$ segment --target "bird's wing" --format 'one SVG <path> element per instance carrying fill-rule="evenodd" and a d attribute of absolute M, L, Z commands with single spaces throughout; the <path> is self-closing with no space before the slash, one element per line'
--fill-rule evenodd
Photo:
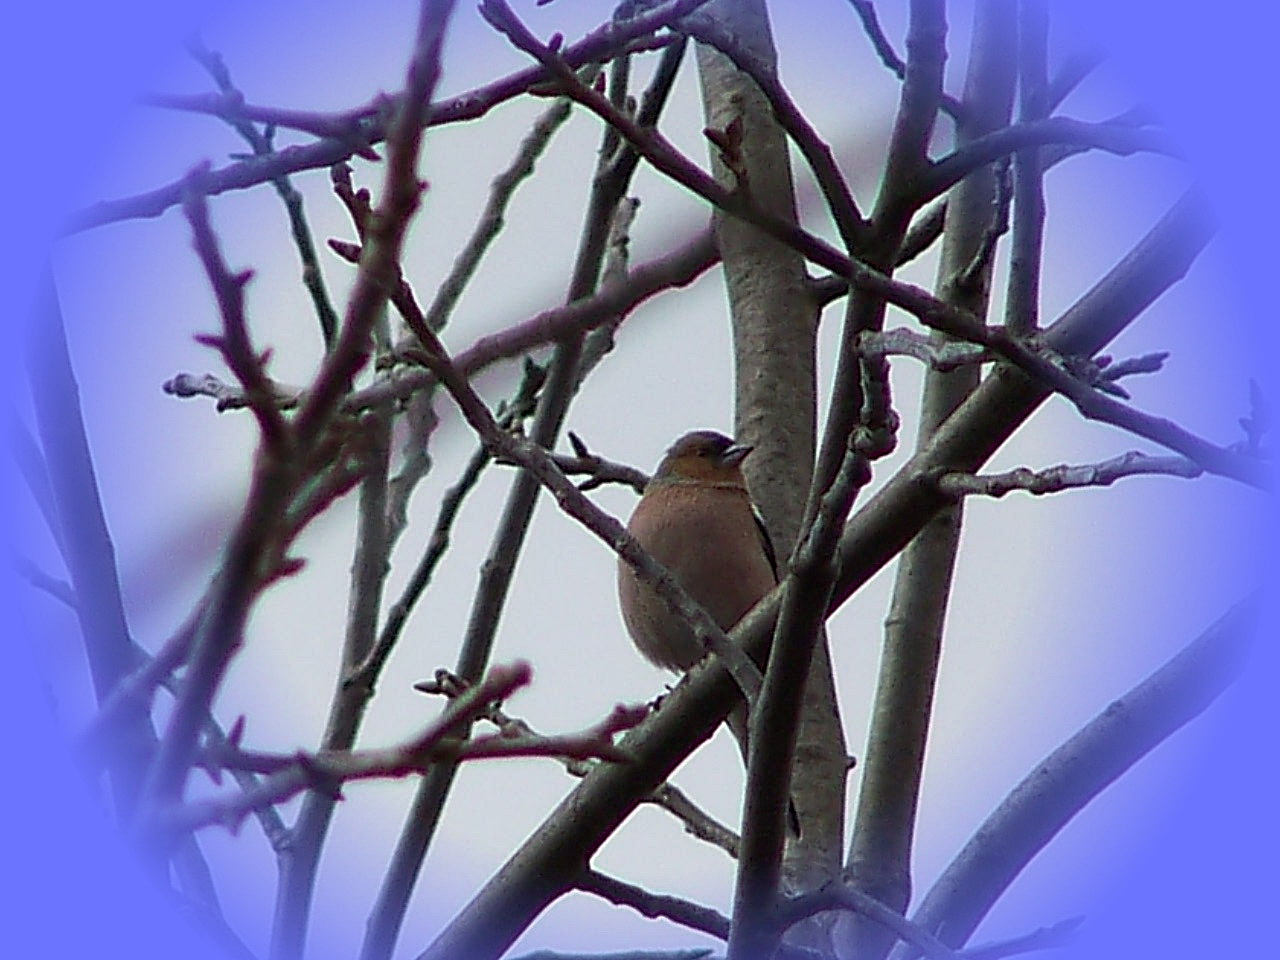
<path fill-rule="evenodd" d="M 779 581 L 779 573 L 776 553 L 767 529 L 759 512 L 753 505 L 752 513 L 759 535 L 761 547 L 766 556 L 774 576 L 775 582 Z"/>

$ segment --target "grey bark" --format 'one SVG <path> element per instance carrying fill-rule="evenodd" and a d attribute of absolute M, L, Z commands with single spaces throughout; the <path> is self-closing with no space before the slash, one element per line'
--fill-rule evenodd
<path fill-rule="evenodd" d="M 797 253 L 741 221 L 719 216 L 716 225 L 730 303 L 734 340 L 736 437 L 757 448 L 745 464 L 752 496 L 762 513 L 781 559 L 789 555 L 799 530 L 812 471 L 816 417 L 816 342 L 817 306 L 807 291 L 805 263 Z M 801 835 L 788 845 L 784 865 L 787 885 L 795 892 L 812 890 L 836 876 L 843 841 L 846 753 L 825 637 L 814 651 L 791 788 L 802 826 Z M 741 184 L 712 148 L 713 172 L 723 185 L 747 189 L 755 204 L 792 222 L 797 218 L 787 139 L 759 85 L 721 53 L 700 43 L 697 53 L 707 127 L 722 131 L 734 123 L 741 124 L 741 161 L 747 172 L 747 184 Z M 718 19 L 735 42 L 771 71 L 776 70 L 776 56 L 764 0 L 716 0 L 700 13 Z"/>

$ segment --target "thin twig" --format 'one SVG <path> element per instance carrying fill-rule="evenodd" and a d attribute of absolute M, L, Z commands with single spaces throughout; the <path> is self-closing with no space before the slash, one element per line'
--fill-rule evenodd
<path fill-rule="evenodd" d="M 244 387 L 229 384 L 212 374 L 202 374 L 178 373 L 162 384 L 161 389 L 167 394 L 184 399 L 201 396 L 209 397 L 215 400 L 215 409 L 219 412 L 249 407 L 250 402 Z M 286 386 L 268 378 L 273 405 L 280 410 L 289 410 L 297 407 L 301 399 L 302 388 Z"/>
<path fill-rule="evenodd" d="M 332 345 L 338 325 L 338 318 L 328 293 L 316 254 L 315 243 L 307 220 L 302 196 L 284 174 L 272 179 L 272 184 L 285 206 L 292 236 L 302 267 L 302 280 L 312 300 L 326 348 Z M 220 54 L 210 50 L 196 37 L 187 42 L 188 53 L 210 74 L 222 95 L 232 103 L 243 103 L 243 94 L 235 85 L 224 60 Z M 275 153 L 270 137 L 257 129 L 252 121 L 233 113 L 223 116 L 251 148 L 255 156 L 264 157 Z"/>
<path fill-rule="evenodd" d="M 289 147 L 265 157 L 248 159 L 210 172 L 203 185 L 210 195 L 255 186 L 282 176 L 310 169 L 324 169 L 364 152 L 390 136 L 390 121 L 401 101 L 380 96 L 368 105 L 340 114 L 310 114 L 242 104 L 235 105 L 235 116 L 283 128 L 291 127 L 313 133 L 324 138 L 305 146 Z M 699 7 L 709 0 L 674 0 L 629 19 L 604 23 L 577 43 L 563 48 L 561 54 L 575 69 L 587 63 L 608 60 L 637 41 L 653 35 Z M 424 123 L 432 126 L 475 119 L 502 103 L 525 93 L 549 79 L 545 70 L 535 65 L 422 110 Z M 156 217 L 180 202 L 184 183 L 182 179 L 134 196 L 96 203 L 71 215 L 65 229 L 74 233 L 121 220 Z M 222 115 L 227 109 L 226 98 L 169 98 L 168 106 Z"/>
<path fill-rule="evenodd" d="M 244 307 L 244 288 L 252 277 L 252 271 L 231 272 L 223 257 L 219 241 L 211 225 L 201 184 L 208 167 L 199 167 L 189 176 L 189 187 L 183 200 L 183 209 L 191 229 L 194 247 L 207 276 L 221 315 L 222 331 L 220 335 L 200 335 L 197 340 L 218 350 L 243 389 L 246 404 L 258 421 L 264 449 L 276 457 L 281 457 L 290 441 L 288 428 L 280 412 L 274 387 L 265 371 L 265 357 L 255 351 L 250 341 Z"/>
<path fill-rule="evenodd" d="M 973 256 L 952 282 L 963 288 L 969 288 L 979 283 L 989 284 L 998 242 L 1009 230 L 1009 216 L 1013 190 L 1011 174 L 1011 165 L 1007 157 L 995 164 L 995 195 L 991 204 L 990 216 L 983 230 L 981 239 Z"/>
<path fill-rule="evenodd" d="M 601 273 L 600 283 L 603 288 L 625 282 L 628 272 L 630 252 L 630 231 L 640 204 L 638 198 L 624 198 L 618 203 L 610 226 Z M 620 314 L 588 332 L 584 340 L 577 376 L 579 387 L 594 370 L 614 348 L 616 333 L 625 316 Z"/>
<path fill-rule="evenodd" d="M 1038 929 L 1027 934 L 966 949 L 959 954 L 967 960 L 1002 960 L 1006 957 L 1022 955 L 1028 953 L 1060 948 L 1069 945 L 1074 938 L 1076 931 L 1084 920 L 1083 915 L 1062 920 L 1051 926 Z"/>
<path fill-rule="evenodd" d="M 69 582 L 51 575 L 29 558 L 15 552 L 11 557 L 12 566 L 16 574 L 34 588 L 48 595 L 73 611 L 77 608 L 78 602 L 74 590 Z"/>
<path fill-rule="evenodd" d="M 454 399 L 465 418 L 494 456 L 518 463 L 554 495 L 561 509 L 593 532 L 636 570 L 638 576 L 660 596 L 676 616 L 687 622 L 697 640 L 720 657 L 733 674 L 749 703 L 754 702 L 760 683 L 759 669 L 725 633 L 702 607 L 693 601 L 672 575 L 649 555 L 615 518 L 604 512 L 583 495 L 561 470 L 547 451 L 525 437 L 505 431 L 499 426 L 480 397 L 458 371 L 434 333 L 414 325 L 424 349 L 423 359 Z"/>
<path fill-rule="evenodd" d="M 979 138 L 933 163 L 927 173 L 920 178 L 914 200 L 918 206 L 939 197 L 971 172 L 999 159 L 1024 149 L 1062 145 L 1099 149 L 1119 155 L 1149 152 L 1177 157 L 1177 150 L 1168 137 L 1161 132 L 1114 122 L 1093 123 L 1066 117 L 1054 117 L 1048 119 L 1019 122 Z"/>
<path fill-rule="evenodd" d="M 482 444 L 471 457 L 458 480 L 442 497 L 435 525 L 424 552 L 401 594 L 388 610 L 384 624 L 376 642 L 365 660 L 350 670 L 343 680 L 344 685 L 365 687 L 370 693 L 400 637 L 412 611 L 429 584 L 436 568 L 449 546 L 452 529 L 463 503 L 478 482 L 483 471 L 493 458 Z M 504 428 L 510 428 L 532 414 L 532 408 L 545 377 L 545 370 L 529 361 L 517 392 L 501 420 Z"/>
<path fill-rule="evenodd" d="M 469 744 L 447 741 L 492 700 L 502 700 L 530 682 L 533 672 L 526 662 L 516 663 L 492 668 L 487 677 L 464 696 L 452 702 L 443 715 L 410 740 L 390 748 L 355 751 L 340 750 L 290 756 L 250 755 L 234 749 L 206 754 L 206 761 L 226 767 L 241 763 L 240 769 L 269 774 L 254 790 L 226 798 L 189 803 L 170 811 L 164 818 L 167 830 L 188 831 L 219 823 L 235 830 L 247 815 L 258 807 L 278 804 L 306 790 L 322 791 L 335 801 L 339 797 L 341 784 L 357 780 L 395 778 L 421 772 L 443 759 L 456 760 L 469 758 Z M 475 756 L 547 755 L 541 743 L 525 743 L 509 740 L 511 749 L 481 741 Z M 570 744 L 558 742 L 552 756 L 564 752 Z M 598 740 L 594 757 L 610 751 Z"/>
<path fill-rule="evenodd" d="M 698 232 L 690 241 L 670 253 L 634 268 L 625 281 L 604 287 L 593 295 L 541 313 L 494 334 L 483 336 L 455 356 L 455 365 L 470 377 L 495 363 L 523 355 L 536 348 L 569 336 L 586 332 L 630 313 L 634 308 L 656 294 L 688 285 L 720 261 L 712 230 L 708 227 Z M 353 413 L 393 401 L 404 400 L 435 383 L 435 377 L 426 369 L 395 367 L 370 386 L 349 395 L 343 402 L 343 412 Z M 220 410 L 241 408 L 248 405 L 242 390 L 210 376 L 179 373 L 165 383 L 165 391 L 179 397 L 206 396 L 216 398 Z M 304 388 L 274 385 L 282 410 L 297 406 Z"/>
<path fill-rule="evenodd" d="M 687 286 L 720 261 L 711 227 L 701 230 L 688 241 L 667 254 L 632 269 L 624 280 L 605 284 L 593 295 L 543 312 L 498 333 L 483 336 L 456 355 L 455 364 L 470 376 L 501 360 L 518 356 L 530 350 L 573 334 L 584 333 L 628 315 L 638 306 L 656 294 Z"/>
<path fill-rule="evenodd" d="M 867 225 L 862 216 L 846 179 L 840 170 L 830 146 L 823 140 L 782 84 L 775 69 L 762 62 L 726 31 L 718 20 L 704 15 L 686 17 L 678 29 L 716 49 L 756 82 L 769 104 L 779 125 L 792 139 L 811 168 L 814 178 L 823 194 L 837 229 L 847 250 L 854 251 L 860 248 Z"/>
<path fill-rule="evenodd" d="M 522 140 L 511 163 L 493 179 L 486 204 L 472 232 L 425 312 L 426 322 L 431 330 L 438 332 L 444 328 L 463 291 L 473 276 L 483 256 L 504 225 L 506 211 L 518 187 L 533 174 L 538 159 L 571 112 L 571 100 L 561 97 L 542 113 Z"/>
<path fill-rule="evenodd" d="M 936 479 L 939 490 L 949 496 L 959 497 L 977 495 L 999 498 L 1013 491 L 1023 491 L 1037 496 L 1075 488 L 1108 486 L 1125 477 L 1156 475 L 1171 476 L 1193 479 L 1204 474 L 1204 468 L 1188 458 L 1175 456 L 1157 457 L 1135 451 L 1131 451 L 1117 457 L 1097 463 L 1077 465 L 1062 464 L 1038 471 L 1023 467 L 999 474 L 978 475 L 955 472 L 944 473 Z"/>
<path fill-rule="evenodd" d="M 25 423 L 15 415 L 11 415 L 9 421 L 9 451 L 16 462 L 25 485 L 37 507 L 53 542 L 58 547 L 60 555 L 65 558 L 67 547 L 58 516 L 54 491 L 44 453 Z"/>
<path fill-rule="evenodd" d="M 832 910 L 850 911 L 873 921 L 894 934 L 900 940 L 914 947 L 931 960 L 959 960 L 960 956 L 928 931 L 871 897 L 849 886 L 833 883 L 814 893 L 793 899 L 783 904 L 779 912 L 778 921 L 786 928 L 817 914 Z"/>
<path fill-rule="evenodd" d="M 617 483 L 629 486 L 638 494 L 642 494 L 649 481 L 648 475 L 632 466 L 607 460 L 591 452 L 585 443 L 571 431 L 568 436 L 575 455 L 554 454 L 555 462 L 564 473 L 571 475 L 588 475 L 589 479 L 579 484 L 579 489 L 585 492 L 610 483 Z"/>
<path fill-rule="evenodd" d="M 898 54 L 880 25 L 874 4 L 871 0 L 849 0 L 858 16 L 877 55 L 881 61 L 900 81 L 905 79 L 906 71 L 906 64 Z M 964 119 L 964 107 L 960 101 L 944 92 L 940 97 L 940 107 L 954 119 L 959 121 Z"/>
<path fill-rule="evenodd" d="M 108 697 L 103 700 L 96 715 L 76 739 L 77 750 L 85 755 L 96 755 L 117 724 L 136 710 L 149 711 L 152 695 L 157 687 L 164 683 L 189 656 L 196 633 L 206 608 L 205 599 L 201 598 L 185 621 L 161 647 L 156 654 L 145 659 L 115 685 Z"/>
<path fill-rule="evenodd" d="M 723 849 L 731 858 L 738 859 L 742 839 L 726 826 L 720 823 L 690 800 L 681 790 L 670 783 L 664 783 L 643 800 L 666 810 L 681 821 L 687 834 Z"/>
<path fill-rule="evenodd" d="M 629 907 L 646 917 L 665 919 L 683 926 L 725 940 L 729 937 L 730 919 L 715 910 L 678 897 L 653 893 L 642 888 L 591 869 L 585 869 L 575 880 L 575 888 L 599 897 L 617 905 Z"/>

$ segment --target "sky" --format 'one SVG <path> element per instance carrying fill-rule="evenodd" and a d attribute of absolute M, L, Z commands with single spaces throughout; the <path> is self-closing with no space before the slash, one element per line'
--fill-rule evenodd
<path fill-rule="evenodd" d="M 1112 489 L 969 504 L 930 745 L 915 866 L 923 889 L 1008 789 L 1049 750 L 1192 639 L 1255 580 L 1274 529 L 1257 496 L 1223 480 L 1126 480 Z M 253 102 L 336 110 L 397 87 L 413 24 L 413 4 L 372 3 L 358 15 L 328 2 L 190 7 L 128 3 L 107 11 L 60 2 L 25 8 L 5 54 L 13 146 L 4 160 L 13 212 L 6 262 L 16 325 L 63 210 L 152 187 L 242 148 L 216 120 L 142 109 L 129 103 L 138 90 L 202 91 L 203 78 L 180 54 L 180 37 L 197 25 Z M 218 370 L 218 360 L 191 339 L 217 319 L 183 221 L 173 210 L 156 220 L 114 225 L 57 243 L 53 256 L 134 637 L 154 650 L 200 592 L 243 495 L 254 433 L 249 418 L 162 395 L 158 385 L 177 371 Z M 1267 380 L 1277 355 L 1264 291 L 1272 271 L 1267 157 L 1274 86 L 1265 76 L 1263 5 L 1227 0 L 1206 13 L 1131 2 L 1075 4 L 1055 35 L 1055 51 L 1098 42 L 1111 57 L 1063 111 L 1096 120 L 1141 100 L 1159 108 L 1222 213 L 1222 233 L 1186 279 L 1114 345 L 1118 356 L 1170 349 L 1168 369 L 1132 384 L 1135 403 L 1223 443 L 1236 439 L 1250 377 Z M 1275 728 L 1274 653 L 1263 642 L 1245 679 L 1201 720 L 1162 746 L 1072 823 L 1016 884 L 974 939 L 1007 937 L 1084 912 L 1079 956 L 1191 956 L 1252 946 L 1265 895 L 1258 876 L 1276 853 L 1262 731 Z M 89 943 L 159 957 L 187 936 L 89 802 L 62 744 L 90 715 L 72 618 L 26 591 L 4 606 L 12 652 L 13 814 L 14 923 L 49 957 L 69 956 Z M 609 552 L 546 501 L 539 506 L 494 654 L 533 662 L 536 682 L 509 706 L 541 731 L 588 726 L 615 703 L 650 700 L 666 680 L 629 649 L 614 605 Z M 568 422 L 600 453 L 650 469 L 673 437 L 689 427 L 730 428 L 732 394 L 725 298 L 716 272 L 645 307 L 623 324 L 619 347 L 588 383 Z M 310 530 L 297 547 L 309 568 L 263 600 L 218 709 L 224 722 L 243 714 L 252 746 L 281 751 L 315 746 L 334 677 L 354 513 L 347 502 Z M 599 126 L 580 114 L 563 129 L 445 336 L 454 350 L 562 299 Z M 868 207 L 895 90 L 844 2 L 807 0 L 774 11 L 783 80 L 846 162 L 860 203 Z M 1138 239 L 1188 182 L 1184 167 L 1165 158 L 1080 157 L 1051 174 L 1044 316 L 1056 316 Z M 419 950 L 573 784 L 553 762 L 479 764 L 464 773 L 406 922 L 401 955 Z M 360 741 L 372 747 L 404 739 L 433 711 L 409 686 L 451 660 L 509 475 L 491 469 L 468 505 L 448 558 L 390 665 Z M 433 290 L 539 104 L 511 103 L 484 120 L 431 132 L 422 169 L 431 186 L 405 257 L 419 292 Z M 248 302 L 255 339 L 274 348 L 273 376 L 303 383 L 319 358 L 319 339 L 296 275 L 278 202 L 266 188 L 215 198 L 210 211 L 233 266 L 256 270 Z M 316 896 L 313 956 L 351 956 L 411 789 L 405 783 L 353 787 L 338 813 Z M 596 864 L 645 885 L 729 909 L 732 863 L 694 844 L 661 814 L 642 810 L 601 852 Z M 850 750 L 861 752 L 892 569 L 887 569 L 832 620 L 831 633 Z M 515 949 L 689 945 L 696 937 L 581 896 L 553 905 Z M 1052 401 L 992 460 L 991 469 L 1089 461 L 1143 446 Z M 231 920 L 256 950 L 265 944 L 275 865 L 252 824 L 237 837 L 203 833 Z M 640 173 L 634 262 L 660 254 L 701 222 L 702 207 L 649 171 Z M 453 94 L 524 64 L 465 4 L 460 4 L 441 94 Z M 473 442 L 447 410 L 432 474 L 416 497 L 392 582 L 393 597 Z M 733 745 L 719 734 L 674 779 L 723 820 L 736 821 L 740 774 Z M 576 37 L 595 24 L 602 5 L 563 0 L 546 8 L 516 5 L 536 31 Z M 691 157 L 705 159 L 693 72 L 677 86 L 665 130 Z M 318 238 L 352 236 L 320 170 L 298 178 Z M 58 565 L 19 488 L 7 496 L 21 549 L 55 572 Z M 955 4 L 948 89 L 958 92 L 969 12 Z M 895 393 L 908 398 L 921 376 L 913 361 L 895 362 Z M 512 372 L 500 369 L 479 382 L 491 401 L 511 390 Z M 821 366 L 829 377 L 838 310 L 826 313 Z M 351 271 L 330 257 L 324 271 L 340 303 Z M 624 517 L 635 496 L 607 488 L 595 500 Z M 901 42 L 902 11 L 883 3 L 886 31 Z M 886 478 L 913 442 L 908 415 L 902 451 L 876 468 Z M 903 276 L 928 285 L 936 263 L 926 258 Z M 381 171 L 360 162 L 357 181 L 376 188 Z M 809 204 L 805 221 L 830 235 L 818 206 Z M 3 382 L 22 384 L 16 349 Z"/>

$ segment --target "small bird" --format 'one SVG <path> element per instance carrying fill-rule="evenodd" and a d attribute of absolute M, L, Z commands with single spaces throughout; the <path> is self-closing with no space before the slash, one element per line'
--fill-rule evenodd
<path fill-rule="evenodd" d="M 727 632 L 778 582 L 775 553 L 763 525 L 750 499 L 740 465 L 753 449 L 714 431 L 701 430 L 683 434 L 667 451 L 629 520 L 628 531 Z M 644 657 L 659 667 L 679 672 L 688 671 L 706 654 L 702 645 L 684 623 L 669 611 L 665 603 L 625 562 L 619 561 L 618 588 L 622 618 L 634 643 Z M 747 755 L 747 719 L 745 703 L 731 713 L 727 721 L 737 740 L 745 762 Z"/>

